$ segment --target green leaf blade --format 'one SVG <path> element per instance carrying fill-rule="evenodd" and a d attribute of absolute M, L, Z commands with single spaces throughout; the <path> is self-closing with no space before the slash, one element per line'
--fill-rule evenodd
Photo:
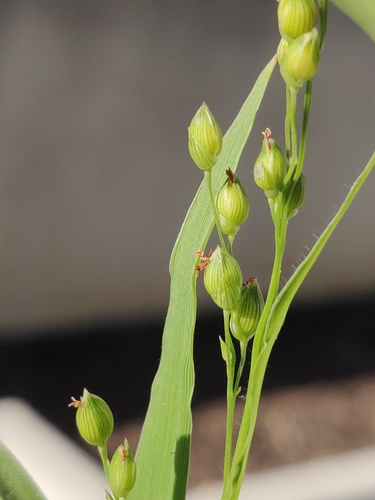
<path fill-rule="evenodd" d="M 13 454 L 8 449 L 4 444 L 0 442 L 0 500 L 46 500 L 46 498 L 39 489 L 32 479 Z"/>
<path fill-rule="evenodd" d="M 330 0 L 330 2 L 338 8 L 348 17 L 354 22 L 375 42 L 375 0 Z"/>
<path fill-rule="evenodd" d="M 170 301 L 163 336 L 162 352 L 159 368 L 152 386 L 150 402 L 136 456 L 137 468 L 137 480 L 134 488 L 128 496 L 128 500 L 181 500 L 185 498 L 187 477 L 189 462 L 192 424 L 191 405 L 194 383 L 193 344 L 196 315 L 196 275 L 194 268 L 197 259 L 192 252 L 199 250 L 204 250 L 213 227 L 213 216 L 208 200 L 206 185 L 202 182 L 188 212 L 173 250 L 170 262 L 171 284 Z M 212 172 L 213 193 L 217 193 L 225 178 L 225 171 L 229 166 L 234 171 L 238 164 L 242 152 L 252 128 L 258 110 L 276 62 L 275 56 L 268 64 L 259 77 L 253 89 L 224 138 L 223 148 L 218 161 Z"/>

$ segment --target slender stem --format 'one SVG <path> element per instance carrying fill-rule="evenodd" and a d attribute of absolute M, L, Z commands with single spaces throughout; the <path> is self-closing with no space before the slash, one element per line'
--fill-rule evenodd
<path fill-rule="evenodd" d="M 252 361 L 253 359 L 253 354 L 258 355 L 262 348 L 264 340 L 264 334 L 270 310 L 277 296 L 279 288 L 282 261 L 285 247 L 288 220 L 285 213 L 283 199 L 283 193 L 278 194 L 276 201 L 272 200 L 269 201 L 272 216 L 275 228 L 275 253 L 273 267 L 269 287 L 265 304 L 254 339 L 252 354 Z"/>
<path fill-rule="evenodd" d="M 236 398 L 238 396 L 241 378 L 246 360 L 247 348 L 247 342 L 240 342 L 240 359 L 239 364 L 236 375 L 236 379 L 234 385 L 234 392 Z"/>
<path fill-rule="evenodd" d="M 272 217 L 275 225 L 275 254 L 273 268 L 265 306 L 254 339 L 251 360 L 251 364 L 245 405 L 231 466 L 229 478 L 224 483 L 222 500 L 237 500 L 241 488 L 246 467 L 247 459 L 254 431 L 260 396 L 265 370 L 263 363 L 258 363 L 264 344 L 264 336 L 268 318 L 273 304 L 277 296 L 279 288 L 282 261 L 286 240 L 287 224 L 288 222 L 283 202 L 283 194 L 279 193 L 276 201 L 270 200 L 270 205 Z"/>
<path fill-rule="evenodd" d="M 216 206 L 215 200 L 212 187 L 212 180 L 211 171 L 204 171 L 205 177 L 208 187 L 212 208 L 214 214 L 214 218 L 220 242 L 222 248 L 227 251 L 227 247 L 221 230 L 217 211 Z"/>
<path fill-rule="evenodd" d="M 229 251 L 230 255 L 233 255 L 233 244 L 235 236 L 236 235 L 228 235 L 228 253 Z"/>
<path fill-rule="evenodd" d="M 291 134 L 290 127 L 290 113 L 287 112 L 290 108 L 290 91 L 289 86 L 285 85 L 286 95 L 286 103 L 285 124 L 285 154 L 288 161 L 289 161 L 290 156 L 291 152 L 291 137 L 290 132 Z"/>
<path fill-rule="evenodd" d="M 224 486 L 222 500 L 238 500 L 241 489 L 246 468 L 247 460 L 255 428 L 258 411 L 261 392 L 270 351 L 269 351 L 261 364 L 252 359 L 249 380 L 250 384 L 246 396 L 246 400 L 240 430 L 232 463 L 230 480 Z"/>
<path fill-rule="evenodd" d="M 302 172 L 305 157 L 307 138 L 307 132 L 309 120 L 311 103 L 312 96 L 312 92 L 313 80 L 309 80 L 306 85 L 304 101 L 304 107 L 302 129 L 302 133 L 301 137 L 299 154 L 298 159 L 297 166 L 293 177 L 296 182 Z"/>
<path fill-rule="evenodd" d="M 322 47 L 323 46 L 326 34 L 327 27 L 328 11 L 328 1 L 326 0 L 318 0 L 319 11 L 320 23 L 320 29 L 321 33 L 320 38 L 320 51 Z"/>
<path fill-rule="evenodd" d="M 291 143 L 291 148 L 289 162 L 289 169 L 285 178 L 284 184 L 286 185 L 292 177 L 296 168 L 297 158 L 298 141 L 297 136 L 297 101 L 298 89 L 293 88 L 289 86 L 289 98 L 287 109 L 288 120 L 290 125 Z"/>
<path fill-rule="evenodd" d="M 224 319 L 225 342 L 229 353 L 226 360 L 227 384 L 227 404 L 226 427 L 225 452 L 224 459 L 224 466 L 223 477 L 224 483 L 228 481 L 230 472 L 232 452 L 233 430 L 236 395 L 234 388 L 234 376 L 236 361 L 236 357 L 229 326 L 229 319 L 230 313 L 226 310 L 223 311 Z"/>
<path fill-rule="evenodd" d="M 98 450 L 100 455 L 104 471 L 107 478 L 108 478 L 108 472 L 110 463 L 108 458 L 107 447 L 106 445 L 102 446 L 98 446 Z"/>

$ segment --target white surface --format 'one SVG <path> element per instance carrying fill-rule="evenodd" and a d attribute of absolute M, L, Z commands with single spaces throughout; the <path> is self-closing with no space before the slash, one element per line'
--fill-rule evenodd
<path fill-rule="evenodd" d="M 375 446 L 347 453 L 321 458 L 290 466 L 282 467 L 248 475 L 245 479 L 240 499 L 247 500 L 373 500 L 375 496 Z M 187 500 L 209 500 L 220 499 L 221 491 L 221 483 L 216 483 L 192 490 L 187 495 Z"/>
<path fill-rule="evenodd" d="M 108 489 L 104 475 L 99 465 L 43 418 L 28 405 L 19 399 L 7 398 L 0 401 L 0 439 L 12 452 L 25 467 L 45 494 L 48 500 L 102 500 L 104 496 L 104 489 Z"/>

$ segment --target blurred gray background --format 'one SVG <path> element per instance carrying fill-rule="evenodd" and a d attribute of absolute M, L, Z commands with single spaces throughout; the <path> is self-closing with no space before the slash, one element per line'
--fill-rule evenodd
<path fill-rule="evenodd" d="M 186 153 L 187 126 L 202 101 L 206 101 L 226 132 L 263 67 L 275 53 L 279 39 L 275 0 L 142 1 L 88 0 L 0 1 L 0 331 L 4 336 L 30 332 L 56 325 L 101 321 L 114 318 L 134 321 L 166 316 L 169 288 L 168 259 L 183 218 L 203 176 Z M 305 169 L 309 191 L 305 206 L 291 223 L 284 272 L 284 280 L 322 231 L 374 149 L 375 101 L 375 53 L 373 43 L 334 7 L 330 6 L 329 30 L 314 91 L 310 131 Z M 304 284 L 296 300 L 318 302 L 370 293 L 375 290 L 375 246 L 374 201 L 375 179 L 372 175 Z M 251 216 L 237 238 L 235 252 L 246 276 L 257 275 L 262 288 L 266 289 L 273 253 L 273 235 L 265 197 L 252 182 L 252 167 L 260 149 L 261 131 L 270 126 L 276 141 L 283 143 L 284 89 L 277 68 L 237 172 L 251 200 Z M 201 296 L 202 311 L 216 309 L 202 292 Z"/>

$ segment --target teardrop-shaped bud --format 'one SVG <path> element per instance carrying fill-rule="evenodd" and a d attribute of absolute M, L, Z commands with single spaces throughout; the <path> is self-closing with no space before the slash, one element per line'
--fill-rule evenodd
<path fill-rule="evenodd" d="M 234 308 L 232 309 L 230 319 L 230 328 L 233 336 L 238 340 L 242 342 L 247 342 L 254 335 L 262 313 L 264 305 L 264 300 L 256 278 L 250 278 L 244 286 L 242 290 L 240 299 Z"/>
<path fill-rule="evenodd" d="M 313 0 L 280 0 L 278 7 L 278 22 L 280 34 L 285 40 L 289 42 L 312 30 L 317 22 L 318 12 L 317 6 Z"/>
<path fill-rule="evenodd" d="M 95 446 L 104 446 L 113 431 L 114 425 L 114 419 L 113 414 L 107 403 L 103 399 L 96 395 L 91 393 L 85 388 L 83 394 L 78 402 L 74 397 L 69 406 L 77 408 L 76 417 L 76 424 L 79 432 L 82 438 L 89 443 Z"/>
<path fill-rule="evenodd" d="M 217 246 L 204 269 L 204 284 L 207 291 L 211 296 L 214 302 L 221 308 L 225 310 L 231 310 L 239 300 L 241 292 L 242 280 L 242 273 L 239 265 L 235 259 L 226 251 L 219 246 Z"/>
<path fill-rule="evenodd" d="M 288 218 L 292 218 L 297 214 L 298 210 L 303 204 L 305 199 L 306 191 L 306 181 L 305 177 L 302 173 L 297 181 L 293 182 L 292 187 L 287 187 L 285 191 L 285 197 L 287 205 L 287 214 Z"/>
<path fill-rule="evenodd" d="M 119 446 L 115 451 L 110 462 L 108 473 L 108 482 L 115 497 L 126 499 L 129 493 L 134 486 L 136 479 L 136 465 L 127 439 L 125 439 L 124 444 Z"/>
<path fill-rule="evenodd" d="M 188 146 L 189 152 L 193 160 L 199 168 L 205 171 L 210 171 L 216 162 L 219 154 L 222 148 L 223 139 L 221 130 L 219 125 L 209 109 L 207 104 L 203 103 L 194 116 L 188 129 Z"/>
<path fill-rule="evenodd" d="M 276 196 L 283 186 L 283 182 L 287 171 L 287 160 L 282 150 L 274 140 L 270 138 L 272 132 L 268 128 L 263 132 L 264 138 L 262 145 L 261 151 L 255 163 L 254 170 L 254 178 L 255 182 L 260 188 L 264 190 L 267 197 L 272 199 Z"/>
<path fill-rule="evenodd" d="M 319 51 L 318 32 L 315 27 L 312 31 L 306 33 L 289 43 L 282 43 L 278 50 L 280 72 L 286 84 L 290 87 L 298 89 L 307 81 L 314 77 L 317 72 L 319 64 Z"/>
<path fill-rule="evenodd" d="M 227 168 L 226 173 L 228 177 L 218 194 L 216 200 L 216 206 L 219 218 L 221 229 L 223 233 L 232 236 L 236 234 L 239 228 L 246 220 L 249 214 L 250 206 L 248 198 L 236 174 Z"/>

